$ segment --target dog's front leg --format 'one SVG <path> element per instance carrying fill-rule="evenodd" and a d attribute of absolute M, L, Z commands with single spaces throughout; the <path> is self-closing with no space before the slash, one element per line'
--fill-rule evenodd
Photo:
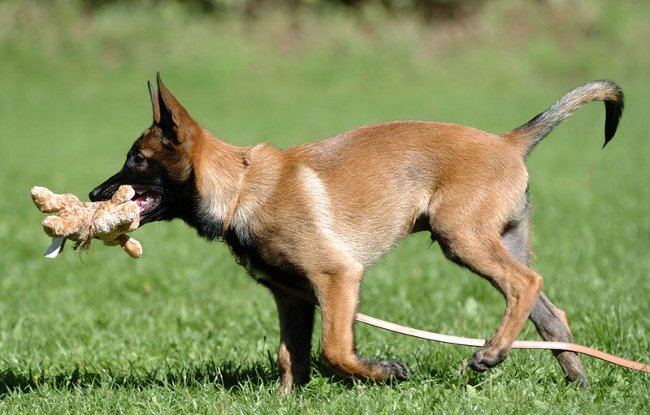
<path fill-rule="evenodd" d="M 310 279 L 313 285 L 320 304 L 322 319 L 322 353 L 327 367 L 335 373 L 346 378 L 355 378 L 376 381 L 405 380 L 409 378 L 409 369 L 401 363 L 396 361 L 372 360 L 360 358 L 356 353 L 353 324 L 358 302 L 361 281 L 363 276 L 363 267 L 347 268 L 335 273 L 322 273 Z"/>
<path fill-rule="evenodd" d="M 315 304 L 293 297 L 285 293 L 272 290 L 277 307 L 280 326 L 280 344 L 278 352 L 278 361 L 281 372 L 280 394 L 288 394 L 294 385 L 304 385 L 309 381 L 310 371 L 310 361 L 311 343 Z"/>

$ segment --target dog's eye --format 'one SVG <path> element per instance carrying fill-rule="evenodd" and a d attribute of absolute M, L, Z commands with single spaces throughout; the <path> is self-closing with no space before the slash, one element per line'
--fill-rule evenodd
<path fill-rule="evenodd" d="M 142 155 L 138 153 L 133 156 L 133 162 L 136 164 L 141 164 L 146 161 L 146 158 Z"/>

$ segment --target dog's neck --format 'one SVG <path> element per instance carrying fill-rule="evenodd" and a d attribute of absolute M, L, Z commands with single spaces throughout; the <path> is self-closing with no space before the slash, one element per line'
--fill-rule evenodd
<path fill-rule="evenodd" d="M 196 189 L 198 193 L 198 208 L 209 216 L 196 218 L 197 223 L 195 225 L 200 234 L 208 239 L 221 238 L 232 218 L 247 167 L 246 156 L 251 148 L 234 146 L 221 140 L 204 130 L 200 139 L 196 141 L 193 151 L 193 159 Z"/>

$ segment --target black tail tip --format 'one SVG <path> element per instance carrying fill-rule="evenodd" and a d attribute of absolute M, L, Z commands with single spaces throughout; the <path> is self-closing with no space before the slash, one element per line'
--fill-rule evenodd
<path fill-rule="evenodd" d="M 624 95 L 620 87 L 613 82 L 609 81 L 607 82 L 612 88 L 613 97 L 605 100 L 606 113 L 605 130 L 605 141 L 603 145 L 603 148 L 612 140 L 617 130 L 619 122 L 621 118 L 624 107 Z"/>

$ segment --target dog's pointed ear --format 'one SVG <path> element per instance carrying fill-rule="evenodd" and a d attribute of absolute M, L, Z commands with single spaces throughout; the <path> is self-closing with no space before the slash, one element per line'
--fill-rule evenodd
<path fill-rule="evenodd" d="M 195 123 L 186 110 L 170 92 L 161 80 L 160 73 L 157 73 L 157 80 L 158 92 L 156 95 L 158 103 L 153 105 L 154 109 L 154 124 L 161 128 L 165 138 L 179 144 L 184 141 L 188 132 L 191 131 Z"/>
<path fill-rule="evenodd" d="M 147 81 L 148 88 L 150 96 L 152 106 L 153 114 L 153 118 L 154 124 L 158 124 L 160 121 L 160 107 L 158 99 L 158 95 L 153 85 L 150 81 Z"/>

